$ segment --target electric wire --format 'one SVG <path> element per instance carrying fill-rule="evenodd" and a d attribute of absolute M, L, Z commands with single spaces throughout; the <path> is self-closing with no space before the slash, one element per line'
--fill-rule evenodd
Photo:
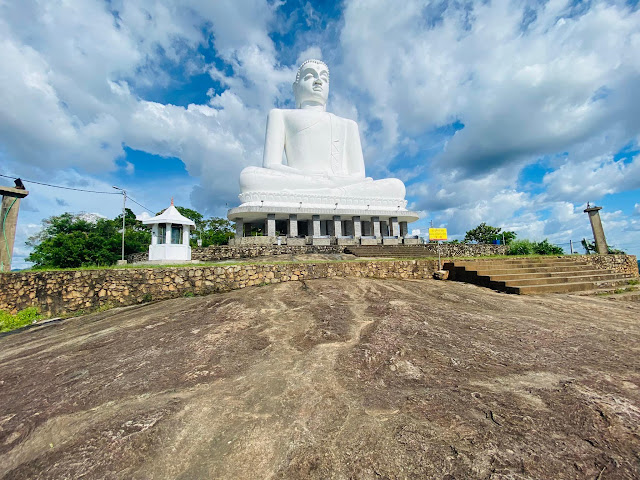
<path fill-rule="evenodd" d="M 101 191 L 87 189 L 83 189 L 50 184 L 31 180 L 25 179 L 21 177 L 10 176 L 6 175 L 0 174 L 0 178 L 1 177 L 12 179 L 20 178 L 24 182 L 31 183 L 57 188 L 69 190 L 85 192 L 92 193 L 107 194 L 112 195 L 122 195 L 119 192 Z M 148 211 L 148 212 L 153 213 L 153 210 L 149 209 L 132 198 L 131 196 L 127 195 L 128 199 L 134 203 Z"/>
<path fill-rule="evenodd" d="M 121 195 L 118 192 L 100 191 L 85 189 L 76 188 L 50 184 L 26 179 L 19 177 L 24 182 L 31 183 L 57 188 L 69 190 L 80 191 L 84 192 L 104 194 L 115 195 Z M 0 174 L 1 178 L 2 177 L 13 179 L 19 178 L 14 176 L 9 176 Z"/>

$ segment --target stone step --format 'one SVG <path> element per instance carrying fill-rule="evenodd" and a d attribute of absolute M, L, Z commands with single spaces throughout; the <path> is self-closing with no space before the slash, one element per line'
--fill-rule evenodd
<path fill-rule="evenodd" d="M 512 280 L 504 281 L 506 287 L 519 286 L 542 285 L 588 282 L 607 281 L 624 280 L 626 281 L 630 278 L 626 275 L 618 273 L 606 273 L 602 274 L 573 276 L 564 276 L 550 277 Z M 498 280 L 491 276 L 491 281 L 498 281 Z"/>
<path fill-rule="evenodd" d="M 480 276 L 486 276 L 531 273 L 572 272 L 585 270 L 583 265 L 566 265 L 561 267 L 555 266 L 536 266 L 534 267 L 526 266 L 515 268 L 498 268 L 492 269 L 485 267 L 481 270 L 468 270 L 465 268 L 466 271 L 473 272 Z M 458 268 L 456 264 L 456 274 L 458 274 Z"/>
<path fill-rule="evenodd" d="M 587 269 L 582 270 L 564 271 L 536 272 L 538 273 L 519 273 L 495 275 L 491 274 L 491 278 L 496 281 L 506 281 L 524 279 L 562 277 L 573 277 L 587 275 L 609 274 L 616 273 L 610 270 Z"/>
<path fill-rule="evenodd" d="M 489 266 L 501 265 L 524 266 L 529 265 L 533 266 L 550 265 L 588 265 L 586 262 L 578 260 L 557 258 L 533 259 L 520 259 L 498 258 L 491 260 L 454 260 L 453 262 L 457 266 L 467 266 L 471 268 L 481 268 Z M 452 262 L 449 259 L 448 262 Z"/>
<path fill-rule="evenodd" d="M 597 287 L 602 285 L 615 286 L 628 284 L 628 278 L 624 279 L 612 281 L 588 282 L 575 282 L 559 284 L 549 284 L 507 287 L 506 288 L 507 293 L 514 293 L 523 295 L 547 293 L 566 293 L 579 291 L 592 290 L 595 286 Z"/>

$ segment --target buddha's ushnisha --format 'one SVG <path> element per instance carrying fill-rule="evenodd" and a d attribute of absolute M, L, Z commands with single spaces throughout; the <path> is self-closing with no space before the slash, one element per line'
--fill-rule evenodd
<path fill-rule="evenodd" d="M 358 127 L 354 121 L 325 112 L 329 91 L 329 69 L 323 61 L 311 59 L 301 63 L 293 87 L 297 109 L 272 109 L 268 117 L 262 167 L 247 167 L 241 172 L 240 185 L 242 193 L 261 192 L 291 192 L 347 198 L 351 197 L 388 198 L 404 200 L 405 188 L 401 181 L 393 178 L 374 181 L 371 177 L 366 177 Z M 286 155 L 286 165 L 283 161 L 283 150 Z"/>

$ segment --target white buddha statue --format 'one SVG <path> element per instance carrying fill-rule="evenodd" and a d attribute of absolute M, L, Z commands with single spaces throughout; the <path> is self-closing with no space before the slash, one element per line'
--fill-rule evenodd
<path fill-rule="evenodd" d="M 377 181 L 365 176 L 365 168 L 358 127 L 354 121 L 325 112 L 329 91 L 329 70 L 326 64 L 319 60 L 307 60 L 300 66 L 293 87 L 297 109 L 272 109 L 268 116 L 262 167 L 247 167 L 240 174 L 241 198 L 255 192 L 264 192 L 274 194 L 301 194 L 324 197 L 329 196 L 336 200 L 344 198 L 361 198 L 393 200 L 398 204 L 405 205 L 405 186 L 400 180 L 392 178 Z M 283 151 L 286 155 L 286 165 L 283 161 Z"/>

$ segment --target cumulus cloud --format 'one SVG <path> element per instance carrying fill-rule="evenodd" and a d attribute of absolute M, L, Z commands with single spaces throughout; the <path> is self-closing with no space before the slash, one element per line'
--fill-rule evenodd
<path fill-rule="evenodd" d="M 624 4 L 599 2 L 581 12 L 572 11 L 570 2 L 557 1 L 535 4 L 503 1 L 466 4 L 446 2 L 440 10 L 425 2 L 411 0 L 403 3 L 403 9 L 388 9 L 386 2 L 347 2 L 342 40 L 347 63 L 353 67 L 351 82 L 372 99 L 366 114 L 381 121 L 380 147 L 391 150 L 406 136 L 417 136 L 435 127 L 458 121 L 465 125 L 449 141 L 435 166 L 466 176 L 482 174 L 508 164 L 559 151 L 615 128 L 623 133 L 614 137 L 625 142 L 638 132 L 637 106 L 640 95 L 640 61 L 635 53 L 639 45 L 640 12 Z M 609 145 L 613 150 L 623 145 Z"/>

